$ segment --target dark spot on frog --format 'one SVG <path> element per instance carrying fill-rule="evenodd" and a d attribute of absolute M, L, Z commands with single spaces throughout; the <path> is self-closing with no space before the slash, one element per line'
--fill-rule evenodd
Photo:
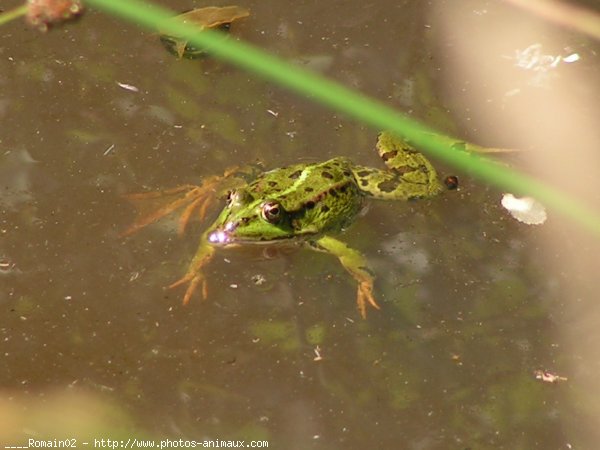
<path fill-rule="evenodd" d="M 326 192 L 322 192 L 322 193 L 314 197 L 314 199 L 315 203 L 319 202 L 325 197 L 327 193 Z"/>
<path fill-rule="evenodd" d="M 361 186 L 367 187 L 365 186 L 368 186 L 368 180 L 364 179 L 362 179 L 360 180 Z"/>
<path fill-rule="evenodd" d="M 416 170 L 415 168 L 407 165 L 403 166 L 401 166 L 395 167 L 392 171 L 401 175 L 403 175 L 413 171 Z"/>
<path fill-rule="evenodd" d="M 381 154 L 381 158 L 385 161 L 387 161 L 392 158 L 396 157 L 398 153 L 396 150 L 392 150 L 394 151 L 391 151 Z"/>
<path fill-rule="evenodd" d="M 323 178 L 332 179 L 334 178 L 332 174 L 330 172 L 324 171 L 321 174 L 321 175 Z"/>
<path fill-rule="evenodd" d="M 326 213 L 330 211 L 330 209 L 327 205 L 323 205 L 321 208 L 321 211 L 324 213 Z"/>
<path fill-rule="evenodd" d="M 315 202 L 313 201 L 309 201 L 305 203 L 307 204 L 305 205 L 307 209 L 311 209 L 315 207 Z"/>
<path fill-rule="evenodd" d="M 305 192 L 312 192 L 315 190 L 311 187 L 305 187 Z"/>
<path fill-rule="evenodd" d="M 391 192 L 395 190 L 398 186 L 398 185 L 397 181 L 393 180 L 387 180 L 382 182 L 377 185 L 378 189 L 382 192 Z"/>
<path fill-rule="evenodd" d="M 290 180 L 291 179 L 295 179 L 299 178 L 302 173 L 302 170 L 298 170 L 289 175 Z"/>
<path fill-rule="evenodd" d="M 268 181 L 268 185 L 271 187 L 277 186 L 279 184 L 275 181 Z"/>
<path fill-rule="evenodd" d="M 361 178 L 364 178 L 370 175 L 373 172 L 366 170 L 362 170 L 358 172 L 357 171 L 356 175 Z"/>
<path fill-rule="evenodd" d="M 339 189 L 339 190 L 341 193 L 345 193 L 347 189 L 347 185 L 342 185 Z"/>
<path fill-rule="evenodd" d="M 343 174 L 345 177 L 349 177 L 351 176 L 351 172 L 347 170 L 345 170 L 344 169 Z"/>
<path fill-rule="evenodd" d="M 337 197 L 338 195 L 338 193 L 335 188 L 330 188 L 328 192 L 329 192 L 329 194 L 333 197 Z"/>

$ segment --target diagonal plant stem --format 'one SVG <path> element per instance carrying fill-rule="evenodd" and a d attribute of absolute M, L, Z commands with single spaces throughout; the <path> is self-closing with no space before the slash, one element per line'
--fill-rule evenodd
<path fill-rule="evenodd" d="M 420 149 L 433 156 L 499 187 L 521 194 L 532 195 L 550 207 L 566 215 L 595 234 L 600 236 L 600 213 L 581 201 L 543 182 L 516 171 L 501 166 L 481 156 L 453 150 L 450 144 L 452 138 L 444 137 L 380 102 L 303 68 L 289 63 L 246 43 L 220 39 L 220 34 L 206 29 L 200 33 L 195 27 L 174 21 L 165 21 L 175 14 L 163 8 L 138 0 L 86 0 L 91 4 L 143 26 L 155 29 L 159 23 L 163 32 L 184 37 L 194 44 L 205 47 L 215 56 L 228 61 L 267 79 L 297 92 L 367 124 L 378 130 L 389 130 L 409 140 Z"/>
<path fill-rule="evenodd" d="M 19 6 L 0 14 L 0 26 L 26 14 L 27 12 L 27 5 Z"/>

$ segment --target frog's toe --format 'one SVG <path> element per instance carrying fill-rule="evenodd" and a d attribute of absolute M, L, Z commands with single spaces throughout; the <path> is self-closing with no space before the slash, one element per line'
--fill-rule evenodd
<path fill-rule="evenodd" d="M 367 302 L 376 309 L 380 309 L 373 296 L 372 290 L 373 286 L 372 282 L 368 281 L 363 281 L 358 284 L 357 301 L 357 306 L 362 318 L 366 320 L 366 308 Z"/>
<path fill-rule="evenodd" d="M 126 194 L 124 197 L 135 205 L 138 210 L 138 216 L 133 224 L 119 235 L 123 237 L 128 236 L 136 232 L 140 229 L 155 222 L 181 208 L 186 207 L 180 221 L 180 230 L 182 232 L 192 213 L 208 195 L 201 187 L 193 185 L 183 185 L 172 189 L 131 194 Z M 146 202 L 155 202 L 158 207 L 147 214 L 146 211 L 151 204 Z"/>
<path fill-rule="evenodd" d="M 169 289 L 174 288 L 183 284 L 188 283 L 186 291 L 183 298 L 182 304 L 187 305 L 195 292 L 199 285 L 201 285 L 202 298 L 206 300 L 208 292 L 207 287 L 207 283 L 204 277 L 200 274 L 196 274 L 191 276 L 186 276 L 168 286 Z"/>
<path fill-rule="evenodd" d="M 190 220 L 195 210 L 198 210 L 198 217 L 200 221 L 203 221 L 207 209 L 214 201 L 209 197 L 208 193 L 198 190 L 195 197 L 187 206 L 181 215 L 179 221 L 178 233 L 183 236 L 186 227 Z"/>

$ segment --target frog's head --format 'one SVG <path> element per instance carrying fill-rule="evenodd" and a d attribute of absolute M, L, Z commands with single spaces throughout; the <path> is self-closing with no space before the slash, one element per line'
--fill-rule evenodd
<path fill-rule="evenodd" d="M 239 189 L 229 193 L 227 197 L 227 203 L 217 219 L 207 232 L 208 239 L 211 244 L 218 245 L 253 242 L 259 243 L 292 238 L 298 234 L 293 226 L 292 215 L 285 210 L 281 203 L 274 199 L 256 198 L 245 189 Z"/>

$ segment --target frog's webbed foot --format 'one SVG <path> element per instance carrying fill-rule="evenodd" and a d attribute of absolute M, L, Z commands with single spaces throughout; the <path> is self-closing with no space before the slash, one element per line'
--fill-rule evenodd
<path fill-rule="evenodd" d="M 366 318 L 367 304 L 377 309 L 381 309 L 373 297 L 373 286 L 374 278 L 368 270 L 364 256 L 357 251 L 349 247 L 345 243 L 328 236 L 323 236 L 315 242 L 316 247 L 329 252 L 338 257 L 339 260 L 343 266 L 352 276 L 358 282 L 357 297 L 357 306 L 362 318 Z"/>
<path fill-rule="evenodd" d="M 357 306 L 362 318 L 365 319 L 366 317 L 366 309 L 367 301 L 373 308 L 380 309 L 373 296 L 372 289 L 373 291 L 373 278 L 369 275 L 370 279 L 362 281 L 359 281 L 357 296 Z"/>
<path fill-rule="evenodd" d="M 182 304 L 187 305 L 199 285 L 201 285 L 202 293 L 202 298 L 206 299 L 208 295 L 207 283 L 202 273 L 197 273 L 195 274 L 187 274 L 183 277 L 177 281 L 168 286 L 169 289 L 188 283 L 188 285 L 183 298 Z"/>
<path fill-rule="evenodd" d="M 169 289 L 177 287 L 186 284 L 188 285 L 183 298 L 183 305 L 187 305 L 197 288 L 200 285 L 203 299 L 207 299 L 208 295 L 207 281 L 202 271 L 203 267 L 211 260 L 215 251 L 214 247 L 208 244 L 206 238 L 206 234 L 205 232 L 201 238 L 201 243 L 185 275 L 180 279 L 168 286 Z"/>

